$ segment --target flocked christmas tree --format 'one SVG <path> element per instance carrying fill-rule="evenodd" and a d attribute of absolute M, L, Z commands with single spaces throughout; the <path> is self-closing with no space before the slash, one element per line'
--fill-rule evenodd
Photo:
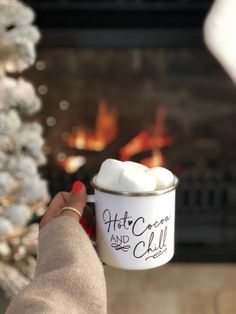
<path fill-rule="evenodd" d="M 32 121 L 31 116 L 40 110 L 41 104 L 31 83 L 16 75 L 35 63 L 35 45 L 40 40 L 40 35 L 36 27 L 32 25 L 34 18 L 33 12 L 27 5 L 15 0 L 0 0 L 0 287 L 10 296 L 16 293 L 27 281 L 34 271 L 38 225 L 29 223 L 34 215 L 40 215 L 48 200 L 47 184 L 40 176 L 38 167 L 46 162 L 42 149 L 43 143 L 41 124 Z"/>

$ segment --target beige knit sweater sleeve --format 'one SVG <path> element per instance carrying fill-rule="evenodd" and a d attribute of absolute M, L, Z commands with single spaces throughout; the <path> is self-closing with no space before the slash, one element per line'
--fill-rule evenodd
<path fill-rule="evenodd" d="M 5 314 L 63 314 L 67 313 L 74 314 L 102 314 L 106 313 L 106 289 L 103 268 L 89 239 L 81 226 L 71 217 L 64 216 L 54 220 L 43 228 L 39 234 L 37 263 L 35 277 L 10 304 Z"/>

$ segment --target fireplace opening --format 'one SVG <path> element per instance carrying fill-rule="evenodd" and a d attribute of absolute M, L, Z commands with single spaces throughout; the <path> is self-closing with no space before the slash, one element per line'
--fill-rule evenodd
<path fill-rule="evenodd" d="M 43 109 L 38 117 L 44 126 L 45 148 L 48 158 L 48 165 L 41 171 L 49 181 L 50 190 L 52 195 L 61 190 L 70 190 L 73 180 L 79 179 L 84 181 L 89 192 L 92 191 L 89 182 L 106 158 L 137 161 L 149 166 L 165 166 L 176 174 L 180 181 L 177 191 L 176 212 L 176 250 L 175 261 L 236 261 L 236 199 L 234 191 L 236 184 L 236 149 L 235 145 L 236 123 L 236 89 L 221 68 L 204 48 L 172 48 L 88 49 L 53 47 L 41 47 L 36 65 L 28 74 L 34 81 L 43 100 Z"/>

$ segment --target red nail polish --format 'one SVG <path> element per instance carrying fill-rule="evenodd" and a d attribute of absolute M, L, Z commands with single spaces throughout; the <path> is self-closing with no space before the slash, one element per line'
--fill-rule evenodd
<path fill-rule="evenodd" d="M 72 194 L 76 193 L 80 191 L 83 185 L 81 181 L 76 181 L 73 183 L 72 190 Z"/>

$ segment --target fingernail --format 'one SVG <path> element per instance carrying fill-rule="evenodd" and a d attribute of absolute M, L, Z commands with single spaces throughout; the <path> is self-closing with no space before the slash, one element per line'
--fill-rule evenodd
<path fill-rule="evenodd" d="M 76 181 L 73 183 L 72 190 L 72 194 L 76 193 L 80 191 L 83 185 L 81 181 Z"/>

